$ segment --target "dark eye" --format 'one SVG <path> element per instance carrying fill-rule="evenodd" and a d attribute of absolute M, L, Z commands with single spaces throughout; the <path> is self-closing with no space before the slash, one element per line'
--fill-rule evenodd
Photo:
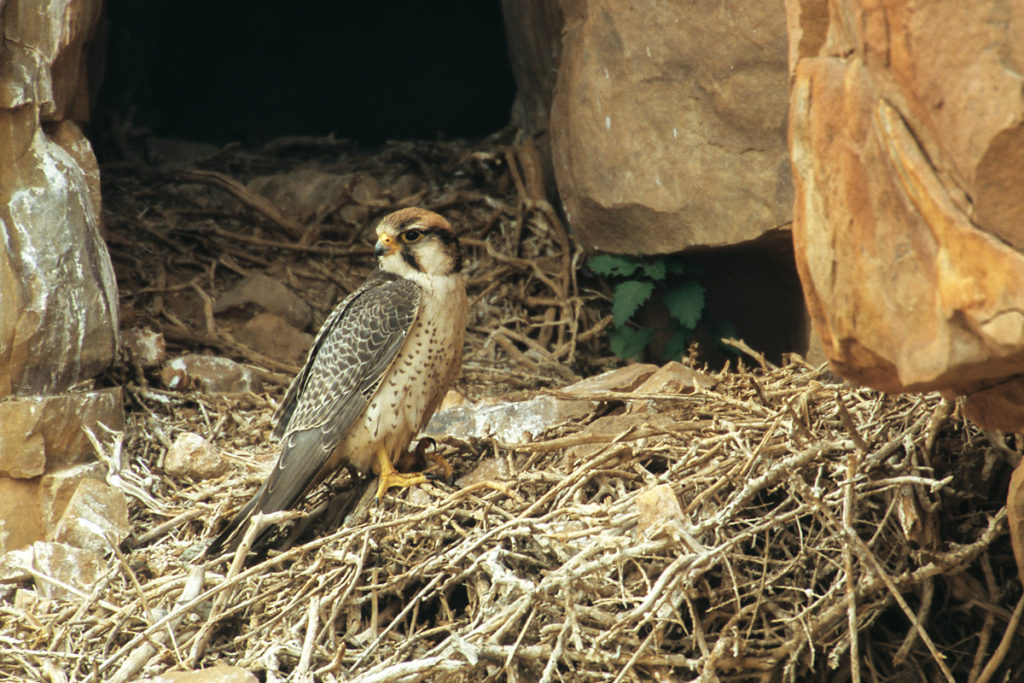
<path fill-rule="evenodd" d="M 420 240 L 424 233 L 417 229 L 410 229 L 402 233 L 402 238 L 405 243 L 410 244 L 414 243 Z"/>

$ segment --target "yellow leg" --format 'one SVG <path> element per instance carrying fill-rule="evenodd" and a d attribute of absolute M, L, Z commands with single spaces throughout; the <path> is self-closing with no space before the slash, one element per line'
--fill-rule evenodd
<path fill-rule="evenodd" d="M 377 458 L 379 471 L 378 486 L 375 500 L 379 501 L 385 492 L 391 487 L 406 487 L 424 483 L 429 480 L 422 472 L 405 474 L 396 471 L 385 448 L 382 445 L 378 447 Z"/>

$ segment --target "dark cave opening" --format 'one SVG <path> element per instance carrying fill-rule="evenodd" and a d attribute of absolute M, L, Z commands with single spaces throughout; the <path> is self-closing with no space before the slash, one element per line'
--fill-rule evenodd
<path fill-rule="evenodd" d="M 391 139 L 443 139 L 483 137 L 507 125 L 515 88 L 508 57 L 500 1 L 338 3 L 325 0 L 297 3 L 262 0 L 223 0 L 212 4 L 203 0 L 108 0 L 106 66 L 93 119 L 101 123 L 112 114 L 158 136 L 221 144 L 232 141 L 256 143 L 284 135 L 336 135 L 370 147 Z"/>

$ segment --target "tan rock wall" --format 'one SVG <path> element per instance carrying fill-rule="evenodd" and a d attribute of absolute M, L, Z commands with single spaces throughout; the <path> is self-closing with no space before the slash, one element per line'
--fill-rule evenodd
<path fill-rule="evenodd" d="M 111 362 L 117 343 L 117 296 L 112 267 L 100 234 L 99 170 L 90 146 L 74 118 L 84 119 L 88 112 L 88 83 L 85 77 L 84 46 L 93 34 L 100 15 L 101 0 L 53 1 L 9 0 L 0 7 L 0 28 L 5 38 L 0 47 L 0 231 L 4 244 L 0 259 L 0 395 L 59 392 L 95 374 Z"/>
<path fill-rule="evenodd" d="M 102 0 L 7 0 L 0 3 L 0 227 L 0 525 L 0 553 L 55 535 L 58 518 L 81 482 L 89 478 L 67 468 L 96 457 L 83 429 L 87 428 L 109 442 L 101 426 L 124 429 L 121 390 L 69 391 L 73 386 L 98 374 L 111 363 L 117 346 L 118 314 L 117 291 L 109 256 L 100 234 L 100 181 L 97 161 L 79 125 L 88 116 L 90 93 L 86 70 L 86 49 L 100 19 Z M 123 493 L 112 489 L 110 499 L 123 504 Z"/>
<path fill-rule="evenodd" d="M 720 246 L 749 242 L 776 228 L 787 227 L 791 217 L 792 187 L 785 138 L 788 84 L 785 15 L 782 2 L 754 0 L 657 0 L 640 4 L 606 0 L 561 0 L 565 24 L 550 120 L 551 142 L 557 186 L 573 230 L 585 245 L 606 251 L 630 253 L 665 253 L 701 246 Z"/>
<path fill-rule="evenodd" d="M 1010 378 L 1024 371 L 1024 153 L 1024 5 L 983 0 L 932 3 L 787 1 L 793 83 L 790 106 L 790 142 L 796 190 L 793 228 L 797 262 L 812 320 L 836 369 L 847 378 L 888 391 L 941 389 L 968 395 L 990 385 L 1005 385 L 991 392 L 968 399 L 968 412 L 985 423 L 1006 428 L 1024 425 L 1024 413 L 1016 415 L 1002 396 L 1021 391 Z"/>

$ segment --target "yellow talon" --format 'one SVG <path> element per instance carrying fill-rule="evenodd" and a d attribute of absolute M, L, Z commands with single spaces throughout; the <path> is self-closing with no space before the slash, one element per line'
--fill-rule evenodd
<path fill-rule="evenodd" d="M 429 479 L 421 472 L 404 474 L 396 471 L 385 448 L 381 444 L 378 448 L 377 457 L 379 472 L 378 477 L 378 486 L 376 496 L 378 502 L 388 489 L 394 487 L 407 487 L 425 483 Z"/>

